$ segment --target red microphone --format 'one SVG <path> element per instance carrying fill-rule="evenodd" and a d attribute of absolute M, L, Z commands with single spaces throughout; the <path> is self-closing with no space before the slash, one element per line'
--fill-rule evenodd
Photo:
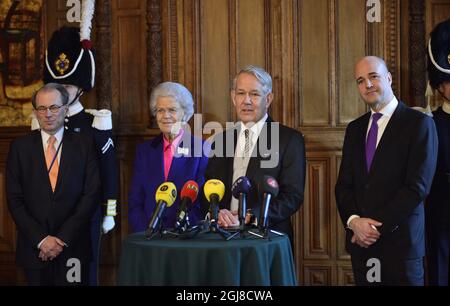
<path fill-rule="evenodd" d="M 198 184 L 192 180 L 188 180 L 184 185 L 180 193 L 181 201 L 176 217 L 176 221 L 175 228 L 178 229 L 182 229 L 185 225 L 187 220 L 187 216 L 189 209 L 195 201 L 197 197 L 199 191 Z"/>

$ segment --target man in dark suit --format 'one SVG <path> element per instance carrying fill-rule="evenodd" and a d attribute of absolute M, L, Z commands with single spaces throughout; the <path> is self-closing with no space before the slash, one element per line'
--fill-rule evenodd
<path fill-rule="evenodd" d="M 242 176 L 248 177 L 252 185 L 248 198 L 247 208 L 251 209 L 256 218 L 258 218 L 263 195 L 258 192 L 257 187 L 264 175 L 269 175 L 275 178 L 278 182 L 280 190 L 278 196 L 272 199 L 269 209 L 269 228 L 288 234 L 292 245 L 293 241 L 293 231 L 290 219 L 303 202 L 304 196 L 305 168 L 305 149 L 303 136 L 297 131 L 273 121 L 267 113 L 273 99 L 271 76 L 261 68 L 253 66 L 248 66 L 240 71 L 234 79 L 231 96 L 237 116 L 241 120 L 234 127 L 216 136 L 212 145 L 211 153 L 204 179 L 220 179 L 225 185 L 225 194 L 222 200 L 218 220 L 218 224 L 223 227 L 235 226 L 239 224 L 237 199 L 233 198 L 231 192 L 231 186 L 236 179 Z"/>
<path fill-rule="evenodd" d="M 91 138 L 64 130 L 64 118 L 66 114 L 69 95 L 63 85 L 53 83 L 49 83 L 35 93 L 32 99 L 35 114 L 39 122 L 41 130 L 19 138 L 12 142 L 8 156 L 6 168 L 7 198 L 10 212 L 16 224 L 18 232 L 16 255 L 17 264 L 24 268 L 29 285 L 87 285 L 89 277 L 89 261 L 91 257 L 90 234 L 90 221 L 97 206 L 100 194 L 100 183 L 94 144 Z"/>
<path fill-rule="evenodd" d="M 438 157 L 436 171 L 430 193 L 425 205 L 426 217 L 427 247 L 427 255 L 428 283 L 431 285 L 448 286 L 450 271 L 450 18 L 436 26 L 432 32 L 428 47 L 428 71 L 429 83 L 442 99 L 442 105 L 433 112 L 433 119 L 436 125 L 439 142 Z"/>
<path fill-rule="evenodd" d="M 346 231 L 346 247 L 351 256 L 353 272 L 357 285 L 423 285 L 424 227 L 424 210 L 423 201 L 429 192 L 436 165 L 437 147 L 436 129 L 432 120 L 429 116 L 407 107 L 396 99 L 391 88 L 392 78 L 384 61 L 379 57 L 369 56 L 358 61 L 355 68 L 355 78 L 361 97 L 370 108 L 370 112 L 353 121 L 348 125 L 345 136 L 342 161 L 335 190 L 338 209 Z"/>

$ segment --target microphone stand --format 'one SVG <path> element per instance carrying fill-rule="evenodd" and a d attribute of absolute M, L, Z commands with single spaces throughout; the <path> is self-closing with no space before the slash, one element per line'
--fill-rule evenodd
<path fill-rule="evenodd" d="M 159 235 L 159 238 L 162 238 L 163 236 L 164 231 L 163 230 L 163 224 L 160 219 L 157 228 L 159 228 L 155 231 L 153 231 L 149 228 L 148 227 L 145 233 L 147 241 L 152 239 L 157 235 Z"/>
<path fill-rule="evenodd" d="M 236 237 L 244 238 L 246 237 L 245 232 L 249 231 L 245 228 L 246 206 L 247 208 L 246 201 L 246 197 L 243 193 L 239 193 L 239 201 L 240 205 L 239 210 L 239 222 L 240 222 L 239 226 L 239 230 L 234 233 L 225 240 L 230 240 Z"/>
<path fill-rule="evenodd" d="M 248 230 L 248 233 L 252 235 L 262 239 L 266 239 L 270 241 L 270 233 L 274 234 L 278 236 L 285 236 L 285 234 L 274 230 L 272 230 L 267 227 L 258 227 L 258 231 Z"/>
<path fill-rule="evenodd" d="M 199 225 L 191 226 L 190 223 L 188 214 L 186 212 L 186 217 L 184 222 L 175 228 L 171 230 L 165 230 L 164 229 L 163 234 L 168 234 L 175 237 L 179 237 L 181 239 L 188 239 L 193 238 L 197 235 L 200 230 L 203 230 L 203 225 Z"/>

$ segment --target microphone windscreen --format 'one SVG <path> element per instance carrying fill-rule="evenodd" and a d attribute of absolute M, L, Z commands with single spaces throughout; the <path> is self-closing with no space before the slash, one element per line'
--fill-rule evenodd
<path fill-rule="evenodd" d="M 260 184 L 260 192 L 262 193 L 266 193 L 270 194 L 274 197 L 276 197 L 278 195 L 279 191 L 279 187 L 278 183 L 274 177 L 268 175 L 264 175 L 262 180 Z"/>
<path fill-rule="evenodd" d="M 183 187 L 180 194 L 182 200 L 185 196 L 186 197 L 190 199 L 192 203 L 194 203 L 197 197 L 199 189 L 198 190 L 198 185 L 195 181 L 191 180 L 190 180 L 186 182 Z"/>
<path fill-rule="evenodd" d="M 211 199 L 212 198 L 210 198 L 212 194 L 217 194 L 220 202 L 223 197 L 225 192 L 225 186 L 222 181 L 221 181 L 217 179 L 210 179 L 205 183 L 204 188 L 204 193 L 206 198 L 210 203 Z"/>
<path fill-rule="evenodd" d="M 251 184 L 249 179 L 247 177 L 243 176 L 241 176 L 233 183 L 232 188 L 232 194 L 235 198 L 239 198 L 239 194 L 243 193 L 244 194 L 248 194 L 251 188 Z"/>
<path fill-rule="evenodd" d="M 172 182 L 165 182 L 159 186 L 156 192 L 155 198 L 157 202 L 162 201 L 166 202 L 168 208 L 169 207 L 174 203 L 174 202 L 177 196 L 177 192 L 176 187 Z"/>

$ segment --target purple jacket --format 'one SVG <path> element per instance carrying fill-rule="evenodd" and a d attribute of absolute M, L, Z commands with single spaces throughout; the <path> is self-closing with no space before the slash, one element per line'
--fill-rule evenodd
<path fill-rule="evenodd" d="M 132 179 L 128 197 L 128 218 L 130 227 L 132 232 L 137 232 L 146 230 L 153 212 L 156 206 L 155 193 L 160 184 L 165 183 L 164 174 L 163 149 L 163 134 L 160 135 L 137 146 Z M 175 219 L 180 203 L 180 193 L 182 188 L 186 181 L 193 180 L 197 182 L 199 186 L 199 194 L 197 199 L 189 211 L 190 222 L 194 225 L 205 216 L 200 216 L 200 206 L 201 192 L 203 194 L 204 174 L 208 161 L 207 152 L 203 152 L 204 141 L 185 133 L 176 150 L 169 172 L 167 181 L 174 183 L 177 189 L 177 198 L 173 205 L 165 210 L 163 222 L 163 228 L 173 228 L 175 224 Z"/>

